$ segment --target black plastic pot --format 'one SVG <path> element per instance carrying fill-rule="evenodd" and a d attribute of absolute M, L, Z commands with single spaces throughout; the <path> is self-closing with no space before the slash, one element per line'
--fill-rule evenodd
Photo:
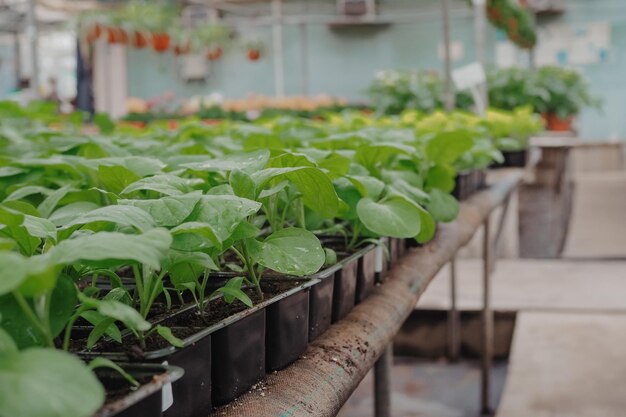
<path fill-rule="evenodd" d="M 353 308 L 355 304 L 358 268 L 360 256 L 356 256 L 344 264 L 342 269 L 338 270 L 335 274 L 332 309 L 332 322 L 336 322 L 344 318 Z"/>
<path fill-rule="evenodd" d="M 502 151 L 504 160 L 501 164 L 496 163 L 491 166 L 491 168 L 517 167 L 525 167 L 527 163 L 528 153 L 528 149 L 512 151 Z"/>
<path fill-rule="evenodd" d="M 342 252 L 337 253 L 341 259 L 338 263 L 315 274 L 311 277 L 320 281 L 311 287 L 309 306 L 309 341 L 313 340 L 323 333 L 330 327 L 331 323 L 339 320 L 349 313 L 354 306 L 358 260 L 370 247 L 366 247 L 348 256 Z"/>
<path fill-rule="evenodd" d="M 309 309 L 309 341 L 312 341 L 327 330 L 330 326 L 332 321 L 333 299 L 336 273 L 334 272 L 321 280 L 316 284 L 312 286 L 310 290 Z"/>
<path fill-rule="evenodd" d="M 213 357 L 212 376 L 212 398 L 215 405 L 226 404 L 245 392 L 254 384 L 263 378 L 266 370 L 265 362 L 266 314 L 265 309 L 259 309 L 254 313 L 215 332 L 212 338 Z M 207 415 L 209 408 L 204 413 Z"/>
<path fill-rule="evenodd" d="M 268 372 L 282 369 L 296 360 L 306 350 L 309 339 L 309 288 L 295 292 L 287 297 L 268 305 L 266 312 L 267 316 L 266 323 L 266 365 Z"/>
<path fill-rule="evenodd" d="M 174 403 L 163 415 L 170 417 L 182 415 L 194 417 L 206 415 L 206 410 L 212 408 L 211 389 L 211 334 L 215 328 L 211 327 L 203 329 L 199 328 L 197 333 L 184 339 L 184 348 L 177 349 L 171 346 L 153 351 L 146 352 L 141 356 L 137 356 L 124 352 L 79 352 L 81 356 L 89 358 L 99 356 L 105 357 L 115 361 L 129 362 L 138 361 L 159 364 L 164 363 L 184 369 L 186 373 L 172 385 Z M 196 306 L 190 306 L 181 311 L 184 312 Z"/>
<path fill-rule="evenodd" d="M 476 170 L 464 171 L 458 173 L 455 179 L 455 186 L 452 193 L 454 197 L 461 201 L 466 199 L 479 190 L 486 186 L 486 172 L 482 169 L 478 169 Z"/>
<path fill-rule="evenodd" d="M 375 285 L 377 269 L 376 265 L 377 257 L 377 252 L 374 246 L 370 246 L 368 251 L 364 252 L 362 257 L 358 260 L 357 277 L 355 299 L 355 303 L 357 304 L 363 301 L 372 291 Z"/>
<path fill-rule="evenodd" d="M 93 417 L 162 417 L 163 399 L 162 390 L 170 384 L 180 379 L 184 373 L 183 369 L 177 367 L 152 364 L 138 364 L 118 363 L 123 369 L 139 381 L 146 381 L 140 387 L 122 398 L 106 404 Z M 108 368 L 98 368 L 95 372 L 107 391 L 113 391 L 128 386 L 128 381 L 116 371 Z"/>

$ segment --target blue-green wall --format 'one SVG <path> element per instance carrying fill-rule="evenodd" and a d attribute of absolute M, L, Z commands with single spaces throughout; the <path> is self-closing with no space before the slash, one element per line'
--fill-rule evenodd
<path fill-rule="evenodd" d="M 378 70 L 389 68 L 411 68 L 442 69 L 437 54 L 438 43 L 441 39 L 441 23 L 434 0 L 420 0 L 414 2 L 413 12 L 422 12 L 421 6 L 428 9 L 418 17 L 415 23 L 397 23 L 385 28 L 334 31 L 322 24 L 309 24 L 306 28 L 308 40 L 308 80 L 306 91 L 310 94 L 326 93 L 354 100 L 364 99 L 363 91 Z M 271 57 L 271 33 L 269 27 L 262 27 L 253 32 L 267 43 L 268 51 L 264 58 L 255 63 L 248 62 L 242 50 L 231 50 L 223 59 L 212 65 L 210 75 L 206 83 L 185 85 L 177 80 L 174 56 L 169 53 L 159 55 L 147 50 L 129 52 L 129 92 L 132 96 L 153 97 L 168 89 L 183 97 L 220 92 L 227 97 L 241 97 L 251 92 L 270 95 L 274 93 L 273 64 Z M 593 90 L 604 99 L 604 111 L 588 110 L 583 113 L 580 120 L 581 136 L 593 139 L 605 139 L 611 137 L 626 138 L 626 82 L 621 80 L 626 71 L 626 2 L 622 0 L 569 0 L 565 14 L 550 21 L 576 23 L 596 21 L 610 21 L 612 46 L 608 62 L 579 67 L 589 77 Z M 301 46 L 301 27 L 287 25 L 284 29 L 285 59 L 285 88 L 288 95 L 303 93 Z M 452 14 L 452 39 L 464 44 L 464 58 L 454 64 L 458 66 L 474 60 L 473 24 L 470 10 L 461 2 L 454 2 L 456 11 Z M 495 30 L 489 28 L 487 60 L 494 63 Z M 387 0 L 384 4 L 402 3 L 402 0 Z"/>

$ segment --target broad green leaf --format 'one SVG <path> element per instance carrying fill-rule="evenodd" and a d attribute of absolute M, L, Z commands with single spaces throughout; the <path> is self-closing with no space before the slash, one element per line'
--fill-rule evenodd
<path fill-rule="evenodd" d="M 427 211 L 422 209 L 420 212 L 421 217 L 421 228 L 420 232 L 416 237 L 416 241 L 419 243 L 425 243 L 431 240 L 434 236 L 437 228 L 436 223 L 434 219 L 431 214 Z"/>
<path fill-rule="evenodd" d="M 3 166 L 5 167 L 0 167 L 0 178 L 13 176 L 27 172 L 27 170 L 22 168 L 7 166 Z"/>
<path fill-rule="evenodd" d="M 312 233 L 304 229 L 296 228 L 285 228 L 271 234 L 262 242 L 252 239 L 246 241 L 249 248 L 250 254 L 257 263 L 275 271 L 286 274 L 300 276 L 312 274 L 316 272 L 323 266 L 325 259 L 325 253 L 317 237 Z"/>
<path fill-rule="evenodd" d="M 28 233 L 32 236 L 44 239 L 51 238 L 49 239 L 56 240 L 57 238 L 57 233 L 55 225 L 53 222 L 47 219 L 33 216 L 29 215 L 24 215 L 24 221 L 23 226 L 27 229 Z"/>
<path fill-rule="evenodd" d="M 298 190 L 302 195 L 302 199 L 305 205 L 314 211 L 327 218 L 331 218 L 337 215 L 339 207 L 339 201 L 337 195 L 329 178 L 325 173 L 318 168 L 312 167 L 293 167 L 289 168 L 268 168 L 251 175 L 256 184 L 257 193 L 271 183 L 269 182 L 279 182 L 286 179 L 296 186 Z"/>
<path fill-rule="evenodd" d="M 254 182 L 250 176 L 245 172 L 238 169 L 234 169 L 230 174 L 229 179 L 229 183 L 235 195 L 245 198 L 249 199 L 254 200 L 256 196 L 256 187 Z"/>
<path fill-rule="evenodd" d="M 186 250 L 190 251 L 197 250 L 214 246 L 220 249 L 222 242 L 218 237 L 217 233 L 211 225 L 206 223 L 192 221 L 181 224 L 170 230 L 171 233 L 174 238 L 172 246 L 173 249 Z M 193 248 L 184 243 L 188 237 L 195 238 L 194 240 L 197 246 Z"/>
<path fill-rule="evenodd" d="M 32 297 L 46 292 L 55 288 L 58 276 L 58 268 L 47 255 L 37 255 L 29 257 L 26 263 L 27 271 L 27 276 L 20 286 L 19 290 L 25 297 Z"/>
<path fill-rule="evenodd" d="M 174 285 L 178 285 L 189 282 L 194 282 L 206 270 L 219 270 L 219 268 L 208 254 L 201 252 L 185 252 L 171 249 L 163 262 L 163 268 L 167 270 Z"/>
<path fill-rule="evenodd" d="M 80 359 L 68 353 L 54 349 L 32 348 L 23 351 L 0 355 L 0 411 L 3 416 L 36 417 L 87 417 L 93 415 L 104 402 L 105 392 L 97 378 Z"/>
<path fill-rule="evenodd" d="M 150 329 L 151 325 L 133 308 L 123 303 L 112 300 L 92 300 L 93 301 L 97 301 L 97 311 L 104 316 L 109 317 L 122 322 L 129 328 L 141 331 L 146 331 Z"/>
<path fill-rule="evenodd" d="M 364 225 L 371 231 L 381 236 L 401 238 L 409 238 L 417 236 L 420 231 L 421 224 L 420 211 L 415 204 L 402 197 L 395 196 L 377 202 L 369 198 L 365 198 L 359 201 L 357 208 L 359 218 Z"/>
<path fill-rule="evenodd" d="M 449 222 L 453 220 L 457 217 L 459 209 L 459 203 L 453 196 L 438 189 L 434 189 L 430 191 L 431 200 L 427 206 L 428 210 L 432 215 L 435 220 L 443 222 Z"/>
<path fill-rule="evenodd" d="M 4 330 L 0 326 L 0 356 L 8 354 L 17 352 L 17 346 L 9 334 Z"/>
<path fill-rule="evenodd" d="M 171 227 L 176 226 L 182 223 L 190 216 L 198 202 L 202 199 L 202 195 L 198 193 L 185 194 L 187 195 L 168 197 L 164 197 L 159 199 L 145 200 L 119 200 L 117 204 L 124 205 L 131 205 L 139 208 L 149 213 L 154 220 L 157 226 L 164 227 Z"/>
<path fill-rule="evenodd" d="M 167 196 L 183 195 L 193 190 L 194 186 L 204 183 L 201 179 L 186 179 L 170 174 L 160 174 L 154 176 L 143 178 L 128 185 L 125 189 L 121 191 L 121 194 L 128 194 L 135 191 L 145 190 L 158 192 Z"/>
<path fill-rule="evenodd" d="M 109 328 L 115 323 L 116 319 L 110 317 L 106 317 L 97 323 L 89 334 L 86 345 L 87 349 L 91 349 L 102 337 Z"/>
<path fill-rule="evenodd" d="M 50 326 L 53 338 L 54 337 L 58 336 L 65 327 L 74 310 L 77 301 L 76 288 L 72 279 L 66 275 L 60 275 L 58 278 L 50 299 Z"/>
<path fill-rule="evenodd" d="M 66 196 L 72 189 L 72 186 L 66 185 L 62 187 L 49 194 L 43 202 L 38 206 L 38 210 L 44 218 L 48 218 L 52 213 L 62 198 Z"/>
<path fill-rule="evenodd" d="M 121 226 L 128 226 L 133 227 L 142 232 L 151 229 L 155 227 L 155 223 L 151 216 L 145 211 L 137 207 L 124 205 L 113 205 L 98 208 L 82 214 L 78 216 L 73 220 L 63 226 L 62 229 L 66 229 L 76 225 L 83 225 L 100 221 L 111 222 Z"/>
<path fill-rule="evenodd" d="M 30 186 L 24 186 L 17 189 L 7 196 L 4 201 L 19 200 L 25 197 L 36 194 L 49 195 L 54 190 L 45 187 L 32 185 Z"/>
<path fill-rule="evenodd" d="M 408 155 L 415 151 L 414 149 L 406 145 L 385 143 L 385 144 L 364 145 L 357 148 L 355 155 L 355 161 L 371 171 L 375 171 L 382 167 L 387 166 L 389 162 L 398 155 Z"/>
<path fill-rule="evenodd" d="M 100 206 L 92 202 L 84 201 L 80 202 L 71 203 L 65 206 L 59 208 L 53 212 L 49 218 L 49 220 L 53 222 L 55 226 L 59 227 L 63 226 L 84 214 L 96 209 Z"/>
<path fill-rule="evenodd" d="M 270 155 L 269 151 L 265 149 L 244 153 L 239 153 L 228 155 L 215 159 L 211 159 L 201 162 L 182 164 L 182 166 L 196 171 L 215 172 L 223 172 L 236 170 L 240 170 L 250 174 L 261 169 L 267 164 Z"/>
<path fill-rule="evenodd" d="M 385 186 L 385 183 L 375 177 L 355 175 L 345 177 L 359 190 L 359 191 L 363 197 L 368 197 L 375 200 L 379 198 L 383 191 Z"/>
<path fill-rule="evenodd" d="M 28 276 L 27 262 L 27 258 L 24 257 L 17 253 L 11 252 L 0 252 L 0 295 L 9 293 L 18 287 Z"/>
<path fill-rule="evenodd" d="M 215 232 L 217 239 L 222 242 L 229 238 L 239 224 L 248 217 L 256 213 L 261 207 L 260 203 L 240 197 L 228 195 L 205 195 L 197 205 L 193 213 L 190 216 L 188 220 L 209 224 Z"/>
<path fill-rule="evenodd" d="M 107 318 L 98 312 L 94 310 L 90 310 L 84 312 L 79 315 L 86 320 L 91 324 L 95 326 L 107 319 Z M 120 331 L 118 327 L 113 323 L 105 329 L 105 334 L 110 337 L 119 343 L 123 342 L 122 341 L 122 336 Z"/>
<path fill-rule="evenodd" d="M 472 148 L 474 142 L 469 133 L 463 130 L 456 130 L 454 131 L 447 131 L 436 134 L 433 138 L 429 140 L 426 146 L 426 156 L 432 161 L 438 164 L 452 164 L 466 152 Z"/>
<path fill-rule="evenodd" d="M 160 266 L 160 260 L 164 257 L 172 242 L 171 234 L 167 230 L 156 228 L 139 235 L 131 235 L 115 232 L 103 232 L 62 241 L 50 250 L 47 254 L 54 263 L 61 265 L 69 265 L 77 262 L 101 264 L 113 260 L 134 261 L 145 265 L 154 270 L 158 270 Z"/>
<path fill-rule="evenodd" d="M 170 328 L 161 325 L 157 325 L 156 328 L 159 335 L 173 346 L 180 348 L 184 347 L 184 342 L 179 337 L 174 336 Z"/>
<path fill-rule="evenodd" d="M 98 177 L 102 186 L 106 191 L 114 193 L 118 195 L 130 184 L 140 179 L 138 175 L 134 173 L 130 170 L 122 166 L 110 166 L 102 165 L 98 167 Z"/>
<path fill-rule="evenodd" d="M 445 192 L 450 192 L 454 189 L 456 172 L 451 166 L 438 164 L 430 168 L 426 176 L 425 182 L 427 189 L 437 188 Z"/>

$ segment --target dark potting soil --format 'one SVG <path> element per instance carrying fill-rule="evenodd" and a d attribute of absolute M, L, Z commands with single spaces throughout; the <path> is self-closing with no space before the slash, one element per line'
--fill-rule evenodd
<path fill-rule="evenodd" d="M 181 339 L 185 339 L 214 324 L 233 315 L 246 310 L 247 306 L 237 300 L 229 305 L 221 297 L 212 301 L 209 305 L 209 310 L 201 317 L 197 309 L 192 309 L 165 319 L 159 324 L 170 328 L 175 336 Z M 122 344 L 109 340 L 104 340 L 100 342 L 93 348 L 91 352 L 105 352 L 126 353 L 129 357 L 139 360 L 143 358 L 145 352 L 150 352 L 171 346 L 168 342 L 155 332 L 146 338 L 146 350 L 142 349 L 134 337 L 125 337 Z M 268 281 L 262 282 L 264 301 L 302 284 L 303 280 L 289 280 L 287 281 Z M 81 337 L 71 339 L 70 351 L 77 352 L 86 348 L 88 334 L 81 334 Z M 262 301 L 255 289 L 244 289 L 255 305 Z"/>

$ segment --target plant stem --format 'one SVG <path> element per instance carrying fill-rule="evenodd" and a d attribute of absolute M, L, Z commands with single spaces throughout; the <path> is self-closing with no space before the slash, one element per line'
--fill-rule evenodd
<path fill-rule="evenodd" d="M 264 298 L 262 290 L 260 286 L 260 282 L 256 275 L 253 264 L 248 253 L 247 247 L 245 242 L 241 242 L 241 247 L 245 265 L 248 271 L 258 294 L 261 300 Z"/>
<path fill-rule="evenodd" d="M 359 223 L 357 222 L 356 221 L 352 229 L 352 231 L 353 235 L 347 247 L 350 249 L 354 248 L 354 247 L 358 241 L 359 237 Z"/>

